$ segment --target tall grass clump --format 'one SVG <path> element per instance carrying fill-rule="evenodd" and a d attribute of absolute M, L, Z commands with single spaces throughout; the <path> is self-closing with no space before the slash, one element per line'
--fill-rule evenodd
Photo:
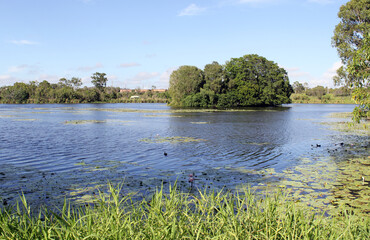
<path fill-rule="evenodd" d="M 176 188 L 176 184 L 170 187 L 169 192 L 165 193 L 162 188 L 156 191 L 150 198 L 139 201 L 133 201 L 130 195 L 121 195 L 122 184 L 115 187 L 108 183 L 109 194 L 100 193 L 96 203 L 79 206 L 72 206 L 66 201 L 61 209 L 52 211 L 47 209 L 42 209 L 36 214 L 31 211 L 24 196 L 21 197 L 21 203 L 12 208 L 5 208 L 0 210 L 0 239 L 369 239 L 370 235 L 369 224 L 369 218 L 347 214 L 347 211 L 343 211 L 343 215 L 336 217 L 327 217 L 322 214 L 318 214 L 309 209 L 297 208 L 294 203 L 286 200 L 284 193 L 269 194 L 262 198 L 252 193 L 248 189 L 237 193 L 200 191 L 196 194 L 182 193 Z"/>

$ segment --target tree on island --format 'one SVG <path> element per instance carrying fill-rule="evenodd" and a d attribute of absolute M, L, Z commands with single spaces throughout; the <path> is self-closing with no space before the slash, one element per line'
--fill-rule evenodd
<path fill-rule="evenodd" d="M 233 58 L 223 66 L 216 62 L 206 65 L 204 71 L 192 66 L 182 66 L 171 74 L 170 81 L 169 91 L 171 99 L 170 105 L 182 107 L 201 107 L 205 108 L 210 107 L 226 108 L 254 106 L 273 106 L 280 105 L 284 103 L 290 103 L 290 96 L 293 91 L 288 79 L 287 72 L 275 63 L 263 57 L 254 54 L 245 56 L 238 58 Z"/>
<path fill-rule="evenodd" d="M 182 106 L 182 100 L 188 96 L 194 93 L 198 92 L 203 85 L 204 81 L 203 71 L 198 68 L 194 66 L 181 66 L 170 75 L 170 82 L 169 93 L 171 97 L 171 105 L 178 106 Z"/>
<path fill-rule="evenodd" d="M 337 72 L 337 76 L 334 77 L 334 82 L 338 85 L 344 85 L 354 89 L 352 97 L 360 107 L 354 109 L 353 121 L 359 122 L 362 117 L 369 116 L 370 100 L 369 92 L 370 52 L 369 44 L 370 42 L 370 0 L 352 0 L 341 6 L 338 16 L 341 20 L 339 24 L 335 28 L 334 35 L 332 38 L 332 45 L 337 48 L 338 54 L 342 61 L 343 65 Z"/>

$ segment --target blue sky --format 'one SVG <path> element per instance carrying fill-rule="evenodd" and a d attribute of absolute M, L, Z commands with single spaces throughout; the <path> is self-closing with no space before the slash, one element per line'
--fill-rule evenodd
<path fill-rule="evenodd" d="M 42 81 L 46 80 L 55 84 L 61 78 L 79 77 L 83 80 L 84 86 L 91 86 L 90 76 L 95 72 L 107 73 L 109 86 L 133 88 L 149 88 L 153 85 L 159 88 L 167 88 L 171 72 L 182 65 L 193 65 L 203 69 L 205 65 L 216 61 L 223 65 L 227 60 L 249 54 L 257 54 L 275 62 L 288 71 L 290 82 L 306 82 L 311 86 L 321 85 L 333 87 L 332 77 L 340 64 L 336 49 L 331 47 L 331 39 L 335 25 L 339 23 L 337 16 L 340 6 L 349 1 L 342 0 L 149 0 L 127 1 L 123 0 L 0 0 L 0 86 L 11 85 L 16 82 Z"/>

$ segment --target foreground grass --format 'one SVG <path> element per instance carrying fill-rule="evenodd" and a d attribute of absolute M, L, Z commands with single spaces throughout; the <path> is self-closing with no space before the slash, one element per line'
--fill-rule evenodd
<path fill-rule="evenodd" d="M 129 196 L 121 196 L 120 191 L 122 184 L 114 188 L 108 183 L 109 194 L 101 193 L 95 204 L 77 207 L 73 207 L 65 202 L 63 208 L 54 212 L 45 208 L 37 214 L 33 214 L 24 197 L 20 197 L 22 202 L 13 209 L 2 209 L 0 213 L 0 239 L 7 239 L 370 239 L 369 218 L 346 214 L 346 210 L 341 217 L 327 217 L 295 206 L 293 202 L 286 201 L 283 193 L 269 195 L 261 199 L 247 190 L 242 193 L 233 194 L 224 192 L 216 193 L 199 192 L 196 196 L 182 193 L 171 187 L 167 195 L 161 190 L 156 192 L 150 200 L 143 200 L 139 202 L 133 202 Z"/>

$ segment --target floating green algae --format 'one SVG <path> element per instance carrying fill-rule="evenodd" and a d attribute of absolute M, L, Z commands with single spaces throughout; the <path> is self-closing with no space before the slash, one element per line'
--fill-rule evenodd
<path fill-rule="evenodd" d="M 64 124 L 90 124 L 101 123 L 105 123 L 108 121 L 104 120 L 73 120 L 69 121 L 65 121 Z"/>
<path fill-rule="evenodd" d="M 264 176 L 268 183 L 264 184 L 262 183 L 253 187 L 256 190 L 270 191 L 277 188 L 283 188 L 289 190 L 290 194 L 287 196 L 289 200 L 292 200 L 302 205 L 311 207 L 318 210 L 326 211 L 330 214 L 335 215 L 339 213 L 339 206 L 350 206 L 360 214 L 370 215 L 370 191 L 369 187 L 370 179 L 370 158 L 353 158 L 346 161 L 338 162 L 328 157 L 322 158 L 316 158 L 312 160 L 303 159 L 302 164 L 285 170 L 281 174 L 272 169 L 268 169 L 257 172 Z M 269 179 L 273 179 L 274 181 L 268 181 Z"/>
<path fill-rule="evenodd" d="M 319 122 L 319 124 L 327 126 L 332 130 L 341 132 L 347 134 L 354 134 L 362 136 L 370 136 L 370 121 L 364 121 L 360 123 L 355 123 L 351 120 L 352 116 L 352 113 L 332 113 L 327 116 L 327 118 L 336 119 L 339 121 L 321 122 Z"/>
<path fill-rule="evenodd" d="M 177 115 L 144 115 L 144 117 L 151 117 L 155 118 L 155 117 L 159 118 L 157 117 L 162 118 L 160 117 L 167 118 L 171 117 L 174 118 L 180 118 L 185 116 Z"/>
<path fill-rule="evenodd" d="M 108 119 L 110 120 L 75 120 L 65 121 L 64 124 L 69 124 L 73 125 L 82 124 L 92 124 L 109 123 L 122 123 L 124 124 L 129 123 L 134 121 L 126 121 L 118 120 L 114 120 Z"/>
<path fill-rule="evenodd" d="M 325 117 L 330 118 L 348 118 L 348 119 L 352 118 L 352 113 L 348 112 L 338 112 L 340 113 L 336 112 L 338 113 L 331 113 L 327 116 Z"/>
<path fill-rule="evenodd" d="M 37 119 L 13 119 L 13 121 L 37 121 Z"/>
<path fill-rule="evenodd" d="M 247 142 L 242 144 L 252 145 L 261 146 L 266 145 L 270 145 L 270 143 L 266 142 Z"/>
<path fill-rule="evenodd" d="M 13 118 L 18 116 L 12 115 L 0 115 L 0 118 Z"/>
<path fill-rule="evenodd" d="M 199 139 L 191 137 L 186 137 L 176 136 L 174 137 L 162 137 L 148 138 L 140 139 L 140 141 L 148 143 L 173 143 L 171 144 L 178 143 L 183 143 L 194 142 L 198 142 L 207 141 L 204 139 Z"/>

